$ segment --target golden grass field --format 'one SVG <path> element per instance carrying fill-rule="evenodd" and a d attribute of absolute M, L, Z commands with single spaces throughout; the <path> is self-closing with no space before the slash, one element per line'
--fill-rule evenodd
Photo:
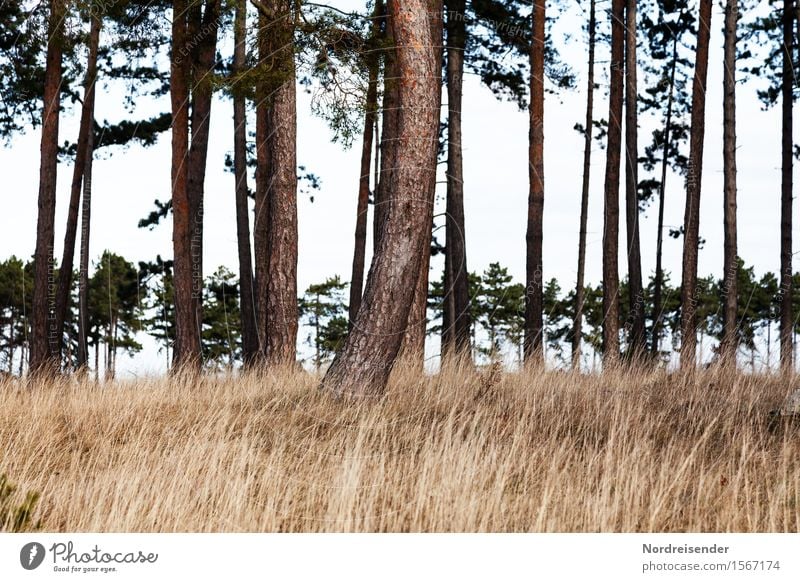
<path fill-rule="evenodd" d="M 184 381 L 157 379 L 101 385 L 67 379 L 44 388 L 0 383 L 0 470 L 23 492 L 33 490 L 42 494 L 35 516 L 46 531 L 149 532 L 406 531 L 445 532 L 800 531 L 800 429 L 789 425 L 770 431 L 766 417 L 790 391 L 790 383 L 774 377 L 703 371 L 691 378 L 658 371 L 636 373 L 626 369 L 595 376 L 566 373 L 492 373 L 461 370 L 423 378 L 402 372 L 395 373 L 384 399 L 357 403 L 336 401 L 316 389 L 318 378 L 301 372 Z"/>

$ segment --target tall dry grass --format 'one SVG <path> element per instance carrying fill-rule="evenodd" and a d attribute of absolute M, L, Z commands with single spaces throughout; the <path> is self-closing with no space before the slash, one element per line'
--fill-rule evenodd
<path fill-rule="evenodd" d="M 767 412 L 778 405 L 791 386 L 771 377 L 704 372 L 690 378 L 658 372 L 616 371 L 596 377 L 563 373 L 488 375 L 462 370 L 427 378 L 395 373 L 385 399 L 357 404 L 335 401 L 315 389 L 317 379 L 304 373 L 208 379 L 195 383 L 158 379 L 99 386 L 71 381 L 40 387 L 0 384 L 0 470 L 24 489 L 42 493 L 37 515 L 47 531 L 428 531 L 800 531 L 800 436 L 794 427 L 767 428 Z"/>

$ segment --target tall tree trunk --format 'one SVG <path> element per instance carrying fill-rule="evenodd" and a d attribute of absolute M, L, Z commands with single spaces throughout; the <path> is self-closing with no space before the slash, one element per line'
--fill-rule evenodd
<path fill-rule="evenodd" d="M 190 44 L 196 44 L 196 53 L 192 55 L 191 122 L 191 137 L 188 160 L 189 170 L 187 191 L 189 200 L 191 223 L 191 236 L 189 244 L 191 251 L 192 283 L 192 308 L 194 320 L 194 331 L 197 335 L 199 346 L 202 329 L 203 256 L 204 188 L 206 170 L 213 87 L 213 75 L 216 53 L 217 33 L 220 11 L 220 0 L 206 0 L 201 14 L 201 3 L 197 2 L 195 8 L 189 11 Z M 191 357 L 200 363 L 200 351 Z"/>
<path fill-rule="evenodd" d="M 377 119 L 378 81 L 380 62 L 377 45 L 381 32 L 381 15 L 383 11 L 383 0 L 376 0 L 373 12 L 371 39 L 375 46 L 371 47 L 366 56 L 369 76 L 365 107 L 365 115 L 362 148 L 355 234 L 355 241 L 350 288 L 349 313 L 349 326 L 351 329 L 361 303 L 365 265 L 367 225 L 373 141 Z"/>
<path fill-rule="evenodd" d="M 390 206 L 392 202 L 391 193 L 391 186 L 395 169 L 395 159 L 397 147 L 397 138 L 399 118 L 398 78 L 395 41 L 392 30 L 387 23 L 385 32 L 384 71 L 384 90 L 382 108 L 382 134 L 380 140 L 380 179 L 376 187 L 374 206 L 373 243 L 373 255 L 377 250 L 384 223 Z"/>
<path fill-rule="evenodd" d="M 409 314 L 402 349 L 405 358 L 417 373 L 422 374 L 424 370 L 424 351 L 427 332 L 427 307 L 433 223 L 436 182 L 436 173 L 432 171 L 429 175 L 429 191 L 425 196 L 425 200 L 430 200 L 427 213 L 428 229 L 425 233 L 423 245 L 423 255 L 416 285 L 414 298 Z M 442 64 L 444 56 L 443 43 L 443 16 L 442 11 L 443 1 L 436 0 L 432 3 L 437 7 L 430 12 L 431 27 L 434 35 L 434 43 L 433 47 L 436 53 L 437 62 Z M 439 87 L 435 94 L 435 109 L 437 113 L 437 127 L 441 117 L 442 94 L 441 87 L 442 76 L 440 67 L 436 72 L 436 81 Z M 438 135 L 437 137 L 437 155 L 438 153 Z M 434 163 L 439 160 L 434 157 Z"/>
<path fill-rule="evenodd" d="M 266 315 L 267 315 L 266 362 L 271 365 L 287 365 L 295 362 L 298 325 L 297 284 L 298 240 L 297 211 L 296 138 L 296 101 L 294 43 L 294 2 L 289 0 L 274 0 L 276 29 L 272 34 L 277 35 L 278 53 L 273 57 L 277 60 L 281 83 L 275 94 L 269 113 L 269 124 L 272 130 L 267 141 L 270 154 L 270 184 L 267 232 L 268 268 Z"/>
<path fill-rule="evenodd" d="M 724 215 L 724 271 L 723 286 L 724 290 L 723 333 L 720 349 L 720 358 L 723 363 L 735 367 L 737 348 L 736 330 L 738 295 L 737 290 L 737 179 L 736 156 L 736 104 L 735 99 L 738 4 L 738 0 L 727 0 L 725 11 L 724 72 L 723 135 L 724 193 L 723 211 Z"/>
<path fill-rule="evenodd" d="M 233 102 L 234 144 L 235 202 L 236 207 L 237 239 L 240 279 L 240 308 L 242 323 L 243 358 L 245 367 L 251 367 L 256 360 L 259 349 L 255 312 L 248 201 L 246 134 L 246 98 L 243 92 L 234 88 Z M 246 69 L 246 19 L 247 5 L 246 0 L 237 0 L 236 4 L 234 37 L 234 74 L 235 82 L 239 82 L 240 77 Z"/>
<path fill-rule="evenodd" d="M 176 319 L 176 335 L 173 353 L 173 370 L 198 369 L 200 365 L 200 339 L 196 326 L 196 315 L 193 299 L 193 273 L 191 240 L 192 232 L 192 215 L 188 189 L 189 171 L 188 157 L 189 153 L 189 82 L 191 63 L 189 59 L 187 21 L 185 16 L 188 8 L 188 0 L 173 0 L 172 46 L 170 86 L 172 113 L 172 168 L 171 172 L 172 186 L 174 270 L 174 295 Z"/>
<path fill-rule="evenodd" d="M 464 204 L 464 184 L 462 142 L 462 111 L 464 55 L 467 40 L 466 13 L 466 0 L 447 0 L 447 80 L 448 102 L 448 146 L 446 220 L 445 277 L 445 306 L 448 311 L 448 323 L 453 327 L 448 337 L 448 345 L 442 347 L 443 356 L 453 355 L 464 357 L 469 355 L 470 333 L 468 274 Z"/>
<path fill-rule="evenodd" d="M 637 38 L 637 11 L 636 0 L 627 0 L 626 17 L 625 111 L 626 145 L 626 225 L 629 283 L 629 311 L 630 315 L 629 346 L 629 355 L 634 361 L 642 356 L 646 346 L 644 305 L 639 227 L 638 188 L 638 131 L 637 52 L 636 48 Z"/>
<path fill-rule="evenodd" d="M 660 347 L 661 322 L 663 309 L 662 304 L 663 270 L 662 259 L 666 181 L 672 139 L 672 121 L 674 98 L 674 92 L 678 53 L 677 34 L 674 34 L 673 39 L 672 56 L 667 107 L 664 128 L 664 141 L 661 165 L 661 177 L 659 185 L 659 198 L 657 232 L 656 263 L 653 302 L 653 319 L 651 352 L 655 356 L 659 355 Z"/>
<path fill-rule="evenodd" d="M 605 178 L 604 198 L 603 271 L 603 363 L 607 366 L 615 364 L 619 357 L 619 284 L 618 261 L 619 233 L 619 196 L 621 141 L 621 126 L 623 110 L 624 61 L 625 32 L 624 28 L 625 8 L 625 0 L 612 0 L 611 29 L 610 95 L 609 104 L 607 159 Z"/>
<path fill-rule="evenodd" d="M 699 19 L 695 72 L 692 93 L 692 103 L 689 164 L 687 176 L 687 190 L 684 223 L 685 233 L 684 240 L 681 297 L 681 333 L 682 337 L 680 357 L 681 368 L 685 370 L 694 369 L 696 362 L 696 332 L 697 272 L 699 229 L 699 215 L 701 195 L 702 161 L 705 130 L 705 102 L 708 64 L 712 0 L 700 0 Z"/>
<path fill-rule="evenodd" d="M 79 212 L 80 208 L 81 189 L 89 152 L 88 143 L 93 132 L 95 92 L 95 85 L 97 73 L 97 58 L 102 20 L 99 15 L 93 15 L 91 19 L 87 66 L 84 83 L 84 93 L 74 169 L 72 180 L 62 261 L 59 271 L 56 305 L 56 326 L 58 338 L 63 338 L 64 325 L 70 297 Z M 59 339 L 58 348 L 59 361 L 63 342 Z"/>
<path fill-rule="evenodd" d="M 792 244 L 793 142 L 792 134 L 793 126 L 793 87 L 794 77 L 792 56 L 794 13 L 794 0 L 785 0 L 783 15 L 783 50 L 782 93 L 782 168 L 781 191 L 781 301 L 780 328 L 780 361 L 781 371 L 785 373 L 793 370 L 792 329 L 793 325 L 792 302 L 793 289 L 792 272 Z"/>
<path fill-rule="evenodd" d="M 579 238 L 577 280 L 575 298 L 575 318 L 573 323 L 572 340 L 572 365 L 574 369 L 578 369 L 580 365 L 582 333 L 583 311 L 585 299 L 585 290 L 584 286 L 586 246 L 590 181 L 593 117 L 595 51 L 596 27 L 596 0 L 591 0 L 588 30 L 589 34 L 589 66 L 587 84 L 587 100 L 584 142 L 583 173 Z"/>
<path fill-rule="evenodd" d="M 268 260 L 267 237 L 271 165 L 268 138 L 271 132 L 269 125 L 269 112 L 273 90 L 272 83 L 260 78 L 256 87 L 256 154 L 254 226 L 254 259 L 256 323 L 259 345 L 259 361 L 263 362 L 266 351 L 267 318 L 266 309 L 267 302 Z M 272 50 L 270 22 L 264 14 L 259 14 L 258 35 L 259 70 L 261 75 L 271 75 L 271 60 Z"/>
<path fill-rule="evenodd" d="M 425 18 L 420 15 L 441 13 L 441 2 L 437 0 L 388 0 L 389 25 L 396 40 L 397 92 L 397 139 L 400 146 L 396 149 L 394 169 L 388 194 L 394 197 L 386 212 L 356 322 L 323 380 L 323 385 L 334 394 L 361 396 L 382 394 L 400 348 L 414 296 L 410 291 L 416 288 L 425 256 L 429 251 L 430 221 L 438 144 L 439 105 L 441 97 L 440 73 L 441 69 L 440 32 L 436 30 L 436 18 Z"/>
<path fill-rule="evenodd" d="M 530 53 L 530 86 L 531 94 L 529 114 L 530 119 L 529 138 L 529 193 L 526 241 L 526 281 L 524 327 L 524 349 L 526 362 L 536 365 L 544 365 L 543 342 L 543 256 L 544 164 L 543 148 L 544 134 L 544 67 L 546 4 L 545 0 L 535 0 L 533 4 L 533 34 Z"/>
<path fill-rule="evenodd" d="M 41 148 L 37 230 L 34 264 L 34 281 L 32 327 L 30 355 L 30 371 L 34 374 L 56 373 L 58 366 L 57 354 L 60 343 L 55 322 L 54 270 L 53 266 L 55 210 L 56 202 L 57 161 L 59 129 L 60 96 L 62 76 L 63 33 L 65 8 L 63 0 L 51 0 L 50 8 L 43 102 Z"/>
<path fill-rule="evenodd" d="M 92 170 L 94 150 L 94 132 L 92 131 L 88 134 L 87 145 L 87 154 L 84 166 L 81 220 L 81 236 L 79 282 L 79 304 L 78 335 L 77 368 L 79 372 L 85 372 L 88 365 L 88 331 L 89 311 L 88 307 L 89 273 L 89 253 L 91 210 L 92 182 Z M 94 116 L 90 121 L 94 125 Z"/>

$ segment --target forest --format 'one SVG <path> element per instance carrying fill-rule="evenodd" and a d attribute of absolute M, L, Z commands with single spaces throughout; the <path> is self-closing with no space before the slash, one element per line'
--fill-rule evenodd
<path fill-rule="evenodd" d="M 52 460 L 41 472 L 10 454 L 0 468 L 45 494 L 44 521 L 80 529 L 304 531 L 650 530 L 797 531 L 798 446 L 765 420 L 793 388 L 800 312 L 800 272 L 793 267 L 793 172 L 800 150 L 792 135 L 800 56 L 800 3 L 793 0 L 372 0 L 322 3 L 303 0 L 50 0 L 0 3 L 0 137 L 9 148 L 23 135 L 35 134 L 40 148 L 34 255 L 0 257 L 0 411 L 0 431 L 27 451 L 32 445 L 24 419 L 52 434 Z M 528 133 L 525 236 L 483 268 L 471 269 L 471 217 L 467 217 L 464 118 L 468 75 L 496 98 L 526 112 Z M 330 141 L 361 153 L 344 203 L 355 220 L 355 231 L 339 232 L 353 254 L 350 272 L 320 273 L 312 285 L 299 286 L 299 200 L 323 196 L 314 161 L 298 145 L 298 117 L 308 114 L 325 121 Z M 155 198 L 150 215 L 129 217 L 143 230 L 168 229 L 172 244 L 145 261 L 118 255 L 108 237 L 91 244 L 93 229 L 93 172 L 109 159 L 169 142 L 169 198 Z M 761 233 L 781 242 L 773 265 L 745 263 L 738 248 L 742 230 L 754 227 L 737 210 L 737 98 L 746 94 L 765 110 L 779 110 L 780 189 L 766 193 L 779 215 L 780 231 Z M 150 499 L 143 476 L 164 466 L 156 442 L 187 451 L 199 430 L 209 450 L 185 453 L 206 477 L 209 513 L 183 500 Z M 221 165 L 229 175 L 228 200 L 235 213 L 236 264 L 208 265 L 207 174 Z M 580 214 L 569 217 L 575 230 L 575 280 L 549 277 L 544 252 L 551 200 L 561 195 L 580 200 Z M 566 93 L 577 91 L 585 98 L 574 127 L 583 144 L 582 151 L 548 153 L 545 120 Z M 724 257 L 711 275 L 698 268 L 709 218 L 699 216 L 703 197 L 721 196 Z M 48 476 L 60 467 L 111 504 L 85 516 L 63 514 L 68 489 Z M 147 341 L 156 346 L 167 376 L 128 381 L 118 378 L 118 356 L 134 357 Z M 594 199 L 602 202 L 602 278 L 592 283 L 587 274 L 590 210 Z M 112 494 L 111 464 L 98 475 L 74 472 L 73 458 L 122 459 L 128 490 Z M 580 192 L 553 192 L 544 154 L 565 158 L 581 178 Z M 165 510 L 163 520 L 114 513 L 123 497 Z M 712 155 L 723 160 L 722 192 L 704 192 L 703 165 Z M 212 119 L 232 131 L 224 160 L 210 157 Z M 116 87 L 125 89 L 117 120 L 97 119 L 96 108 Z M 723 111 L 722 141 L 705 143 L 709 110 Z M 428 505 L 418 496 L 427 488 L 453 491 L 453 505 Z M 708 70 L 722 72 L 722 101 L 707 100 Z M 672 240 L 682 249 L 678 273 L 665 267 L 664 246 Z M 229 475 L 248 499 L 217 491 L 214 481 Z M 524 281 L 510 275 L 509 256 L 524 256 Z M 58 390 L 68 390 L 69 420 L 54 405 Z M 682 224 L 666 223 L 665 208 L 681 205 Z M 409 433 L 388 438 L 384 430 L 399 418 Z M 306 485 L 280 489 L 293 471 L 304 476 Z M 314 465 L 302 465 L 300 450 L 319 451 Z M 170 106 L 142 118 L 141 103 Z M 168 480 L 190 469 L 170 465 L 160 479 Z M 646 211 L 657 217 L 656 230 L 641 228 Z M 485 513 L 469 513 L 473 497 L 485 500 Z M 253 467 L 279 467 L 262 482 Z M 522 446 L 534 452 L 516 467 L 513 461 Z M 303 92 L 312 95 L 310 111 L 298 111 Z M 64 131 L 68 114 L 79 120 L 75 132 Z M 715 43 L 723 44 L 723 60 L 711 60 Z M 68 208 L 63 223 L 56 220 L 56 204 Z M 69 192 L 59 187 L 58 174 L 68 175 Z M 414 499 L 429 510 L 408 513 Z M 780 470 L 764 472 L 768 457 Z M 650 501 L 632 492 L 651 490 Z"/>

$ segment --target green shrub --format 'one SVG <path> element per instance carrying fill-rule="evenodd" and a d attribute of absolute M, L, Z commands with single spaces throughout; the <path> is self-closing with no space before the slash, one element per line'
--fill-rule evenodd
<path fill-rule="evenodd" d="M 32 491 L 25 494 L 24 499 L 20 502 L 16 486 L 10 482 L 5 474 L 0 474 L 0 532 L 10 532 L 14 533 L 34 531 L 41 528 L 41 521 L 33 521 L 33 514 L 40 496 L 38 492 Z"/>

